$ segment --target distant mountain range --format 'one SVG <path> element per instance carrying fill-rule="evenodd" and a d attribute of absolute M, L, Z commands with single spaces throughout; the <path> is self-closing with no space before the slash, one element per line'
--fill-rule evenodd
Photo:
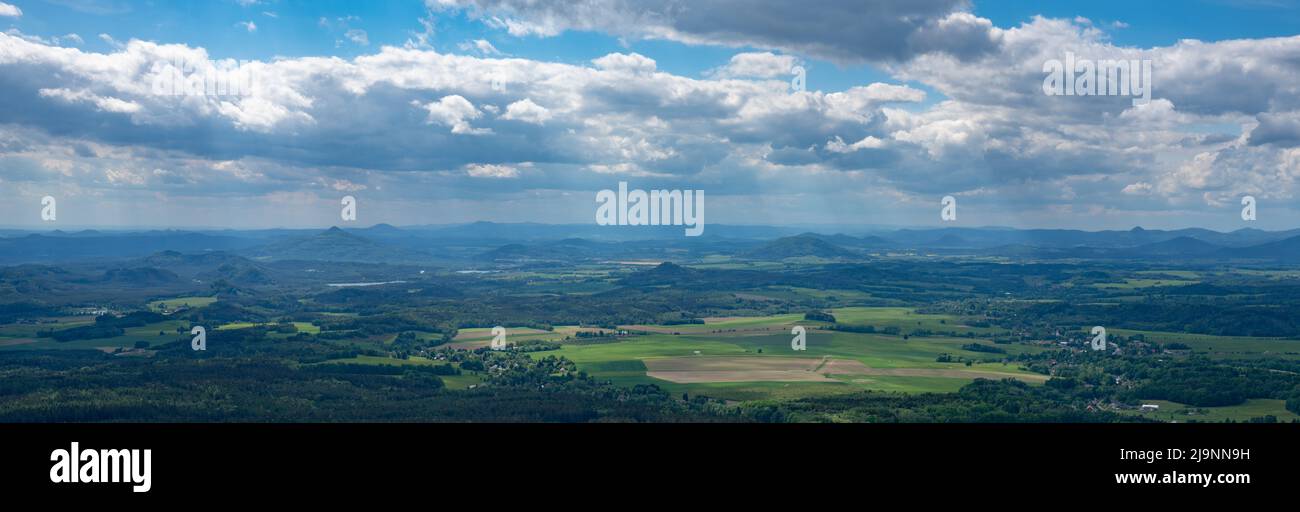
<path fill-rule="evenodd" d="M 390 244 L 382 244 L 365 237 L 351 233 L 337 227 L 333 227 L 325 231 L 303 236 L 291 236 L 243 251 L 243 253 L 255 259 L 261 258 L 277 260 L 310 260 L 333 261 L 379 262 L 391 263 L 428 261 L 432 258 L 429 254 Z"/>
<path fill-rule="evenodd" d="M 272 282 L 276 277 L 256 262 L 294 260 L 379 263 L 425 263 L 442 261 L 488 264 L 514 262 L 603 260 L 610 259 L 686 259 L 714 254 L 753 259 L 781 259 L 799 257 L 838 259 L 866 258 L 883 252 L 914 251 L 930 254 L 977 255 L 1031 258 L 1095 258 L 1205 260 L 1236 259 L 1300 263 L 1300 230 L 1271 232 L 1248 228 L 1226 233 L 1203 229 L 1098 231 L 991 228 L 954 228 L 870 230 L 853 234 L 808 232 L 786 227 L 710 225 L 702 237 L 683 237 L 680 227 L 605 227 L 588 225 L 504 224 L 483 222 L 463 225 L 398 227 L 382 224 L 364 228 L 331 228 L 327 230 L 183 231 L 130 231 L 30 232 L 8 231 L 0 239 L 0 265 L 154 258 L 137 264 L 169 269 L 182 279 L 217 278 Z M 197 255 L 224 260 L 220 275 L 192 276 L 185 266 L 210 268 L 209 262 L 186 260 Z"/>
<path fill-rule="evenodd" d="M 858 257 L 860 253 L 848 250 L 813 234 L 803 234 L 796 236 L 780 238 L 745 253 L 744 256 L 751 258 L 777 260 L 795 257 L 816 257 L 830 259 Z M 847 238 L 841 236 L 836 238 Z"/>
<path fill-rule="evenodd" d="M 259 242 L 254 239 L 189 232 L 156 231 L 135 233 L 98 232 L 27 234 L 0 238 L 0 264 L 57 262 L 138 257 L 168 250 L 183 252 L 233 251 L 255 246 Z"/>

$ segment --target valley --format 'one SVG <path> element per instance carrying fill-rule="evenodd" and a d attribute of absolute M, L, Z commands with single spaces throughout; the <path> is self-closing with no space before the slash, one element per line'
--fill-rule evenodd
<path fill-rule="evenodd" d="M 44 249 L 4 253 L 14 264 L 0 268 L 0 375 L 6 375 L 0 418 L 101 419 L 136 421 L 295 421 L 350 420 L 605 421 L 1292 421 L 1300 405 L 1300 272 L 1284 259 L 1203 260 L 1139 248 L 1188 235 L 1145 231 L 1072 234 L 1097 244 L 1069 259 L 1055 253 L 1056 233 L 954 229 L 928 235 L 911 230 L 862 236 L 801 234 L 765 239 L 757 227 L 734 239 L 723 225 L 696 239 L 582 239 L 556 226 L 529 229 L 565 238 L 504 240 L 512 225 L 478 225 L 475 236 L 418 228 L 331 229 L 312 233 L 223 233 L 231 250 L 193 250 L 194 233 L 159 234 L 160 251 L 132 257 L 103 240 L 82 246 L 84 259 L 43 264 Z M 1289 234 L 1244 232 L 1203 236 L 1221 244 L 1273 243 Z M 1104 325 L 1109 335 L 1107 351 L 1091 350 L 1089 329 Z M 207 351 L 190 350 L 190 328 L 206 327 Z M 1036 240 L 1036 249 L 1007 257 L 1004 242 Z M 145 234 L 96 234 L 88 235 L 134 245 Z M 806 330 L 805 351 L 790 348 L 795 325 Z M 263 380 L 283 394 L 273 398 L 253 392 Z M 212 412 L 182 406 L 198 394 Z M 504 350 L 493 350 L 496 326 L 504 327 Z M 327 406 L 313 399 L 325 391 L 336 396 Z"/>

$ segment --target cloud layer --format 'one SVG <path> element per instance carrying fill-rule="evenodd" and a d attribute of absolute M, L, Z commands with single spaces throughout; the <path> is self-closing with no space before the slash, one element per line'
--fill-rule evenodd
<path fill-rule="evenodd" d="M 874 3 L 832 2 L 816 5 L 651 1 L 524 2 L 439 0 L 430 3 L 439 13 L 465 13 L 517 37 L 554 37 L 573 30 L 739 48 L 730 60 L 695 78 L 661 71 L 655 59 L 627 50 L 575 65 L 502 56 L 491 44 L 466 44 L 462 54 L 385 46 L 355 58 L 313 57 L 244 63 L 212 59 L 204 48 L 130 40 L 109 53 L 89 52 L 9 31 L 0 40 L 0 191 L 27 200 L 50 193 L 112 203 L 153 205 L 186 202 L 198 218 L 224 208 L 312 208 L 312 214 L 248 215 L 251 223 L 329 223 L 330 205 L 348 192 L 386 209 L 371 219 L 399 224 L 486 219 L 583 222 L 590 217 L 589 194 L 627 179 L 642 187 L 707 189 L 715 222 L 933 224 L 939 197 L 955 195 L 978 224 L 1051 223 L 1091 228 L 1154 223 L 1228 225 L 1240 195 L 1251 194 L 1280 209 L 1293 198 L 1300 166 L 1300 37 L 1209 42 L 1187 40 L 1159 49 L 1119 47 L 1087 20 L 1037 19 L 1004 29 L 971 14 L 964 2 L 936 0 Z M 1150 60 L 1155 71 L 1153 102 L 1138 107 L 1124 97 L 1044 95 L 1043 63 L 1068 53 L 1088 58 Z M 836 92 L 792 89 L 788 70 L 808 58 L 874 65 L 894 78 L 893 83 L 866 83 Z M 250 85 L 239 94 L 211 94 L 204 78 Z M 185 94 L 195 83 L 204 94 Z"/>

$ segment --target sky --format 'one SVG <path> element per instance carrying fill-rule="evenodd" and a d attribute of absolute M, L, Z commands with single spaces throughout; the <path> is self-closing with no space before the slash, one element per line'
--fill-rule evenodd
<path fill-rule="evenodd" d="M 396 0 L 381 2 L 282 0 L 131 1 L 119 0 L 0 0 L 0 226 L 46 229 L 85 227 L 321 227 L 340 224 L 341 197 L 354 196 L 359 224 L 423 225 L 483 221 L 593 224 L 598 190 L 619 188 L 702 190 L 707 223 L 789 225 L 1000 226 L 1099 230 L 1134 228 L 1288 229 L 1300 227 L 1300 0 L 1232 0 L 1043 2 L 936 0 L 839 1 L 705 0 L 588 0 L 558 3 L 517 0 Z M 1068 58 L 1091 62 L 1120 59 L 1149 65 L 1149 102 L 1122 95 L 1048 94 L 1049 63 Z M 957 219 L 941 221 L 941 199 L 956 198 Z M 1242 220 L 1242 197 L 1256 198 L 1256 220 Z M 41 218 L 46 195 L 57 200 L 56 220 Z M 185 82 L 207 79 L 230 87 L 186 89 Z"/>

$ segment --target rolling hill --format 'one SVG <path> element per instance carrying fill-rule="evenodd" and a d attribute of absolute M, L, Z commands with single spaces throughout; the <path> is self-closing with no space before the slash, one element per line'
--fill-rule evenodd
<path fill-rule="evenodd" d="M 744 254 L 746 257 L 758 259 L 782 259 L 798 257 L 817 257 L 829 259 L 852 258 L 859 256 L 857 253 L 826 241 L 821 238 L 805 234 L 795 236 L 779 238 Z"/>

